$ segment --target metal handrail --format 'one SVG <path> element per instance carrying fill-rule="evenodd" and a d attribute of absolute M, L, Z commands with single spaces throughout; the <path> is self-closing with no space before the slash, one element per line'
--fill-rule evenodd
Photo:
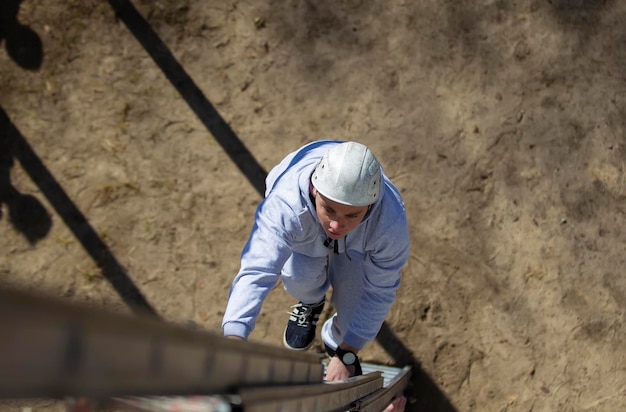
<path fill-rule="evenodd" d="M 371 393 L 366 396 L 355 401 L 352 406 L 351 411 L 368 412 L 378 412 L 382 411 L 391 403 L 393 399 L 402 394 L 408 383 L 411 375 L 411 367 L 406 366 L 383 388 Z"/>
<path fill-rule="evenodd" d="M 373 372 L 368 374 L 342 380 L 310 385 L 295 385 L 276 387 L 252 388 L 244 388 L 239 391 L 240 405 L 244 411 L 248 412 L 315 411 L 345 411 L 349 409 L 354 400 L 365 396 L 383 387 L 383 380 L 381 372 Z"/>
<path fill-rule="evenodd" d="M 323 379 L 323 366 L 319 356 L 256 343 L 228 339 L 213 333 L 192 330 L 150 317 L 123 315 L 42 297 L 32 296 L 18 291 L 0 290 L 0 398 L 85 396 L 100 397 L 131 395 L 169 395 L 228 393 L 243 385 L 320 383 Z"/>
<path fill-rule="evenodd" d="M 385 384 L 389 372 L 375 371 L 341 381 L 323 382 L 324 365 L 320 356 L 252 342 L 228 339 L 216 334 L 167 323 L 152 316 L 121 314 L 17 291 L 0 289 L 0 398 L 69 397 L 84 397 L 112 402 L 121 407 L 141 410 L 159 404 L 159 410 L 165 411 L 177 402 L 203 404 L 209 408 L 203 410 L 221 411 L 227 404 L 238 410 L 254 412 L 301 411 L 382 411 L 407 385 L 412 370 L 406 366 Z M 220 409 L 211 409 L 211 404 L 220 405 Z"/>

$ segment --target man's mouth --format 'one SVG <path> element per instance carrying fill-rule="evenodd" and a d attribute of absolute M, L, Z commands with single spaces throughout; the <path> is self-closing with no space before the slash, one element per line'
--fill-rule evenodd
<path fill-rule="evenodd" d="M 331 237 L 338 238 L 342 237 L 340 233 L 334 232 L 333 230 L 329 229 L 328 228 L 328 233 L 330 236 Z"/>

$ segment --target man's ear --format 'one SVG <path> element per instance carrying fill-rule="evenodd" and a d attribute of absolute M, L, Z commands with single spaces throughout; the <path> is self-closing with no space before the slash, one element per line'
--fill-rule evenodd
<path fill-rule="evenodd" d="M 311 195 L 312 193 L 313 197 L 316 197 L 317 195 L 317 190 L 313 185 L 311 189 Z"/>

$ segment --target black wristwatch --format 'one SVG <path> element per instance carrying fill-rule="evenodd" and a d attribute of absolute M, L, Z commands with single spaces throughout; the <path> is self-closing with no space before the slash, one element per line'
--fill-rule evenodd
<path fill-rule="evenodd" d="M 354 365 L 356 362 L 358 358 L 356 354 L 354 352 L 342 349 L 341 347 L 337 347 L 335 351 L 335 353 L 344 365 L 349 366 Z"/>

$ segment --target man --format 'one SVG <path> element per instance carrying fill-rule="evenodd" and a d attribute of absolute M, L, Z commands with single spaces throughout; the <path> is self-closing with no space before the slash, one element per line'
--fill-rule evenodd
<path fill-rule="evenodd" d="M 400 271 L 409 257 L 409 236 L 404 205 L 398 191 L 385 174 L 372 152 L 361 143 L 326 140 L 311 143 L 290 154 L 270 172 L 266 180 L 266 197 L 257 208 L 254 227 L 241 256 L 241 268 L 233 282 L 222 325 L 224 336 L 246 339 L 254 328 L 263 302 L 271 288 L 281 279 L 286 291 L 300 302 L 293 306 L 283 337 L 284 346 L 294 350 L 307 350 L 315 339 L 317 322 L 324 306 L 326 292 L 332 287 L 332 302 L 337 312 L 324 323 L 320 334 L 330 358 L 326 374 L 326 380 L 338 380 L 362 374 L 358 353 L 366 344 L 375 338 L 395 298 L 400 282 Z"/>

